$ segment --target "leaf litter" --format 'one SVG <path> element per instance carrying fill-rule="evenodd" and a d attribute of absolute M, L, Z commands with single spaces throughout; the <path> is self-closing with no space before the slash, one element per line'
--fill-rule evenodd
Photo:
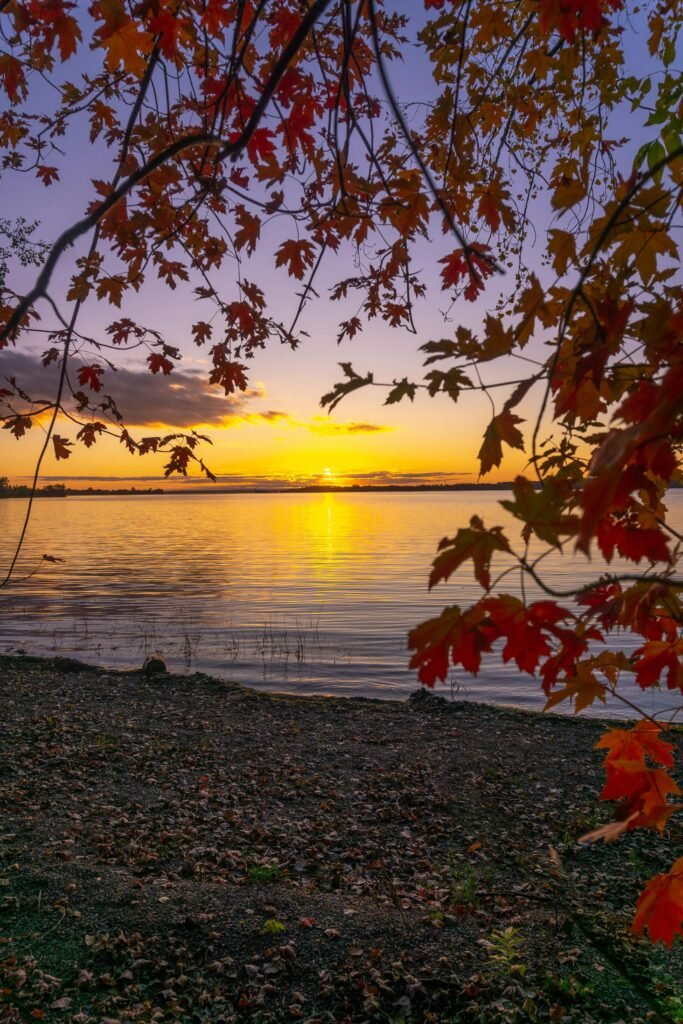
<path fill-rule="evenodd" d="M 607 848 L 581 848 L 576 839 L 608 818 L 600 792 L 599 723 L 531 714 L 426 695 L 406 702 L 264 695 L 202 675 L 152 677 L 25 657 L 0 659 L 4 743 L 0 755 L 0 1020 L 111 1024 L 124 1021 L 271 1022 L 440 1022 L 544 1020 L 565 1022 L 683 1020 L 681 949 L 665 954 L 630 937 L 631 913 L 642 879 L 665 864 L 671 848 L 659 836 L 633 835 Z"/>

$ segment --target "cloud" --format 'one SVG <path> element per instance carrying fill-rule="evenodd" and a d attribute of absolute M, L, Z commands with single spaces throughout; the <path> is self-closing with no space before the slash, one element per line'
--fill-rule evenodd
<path fill-rule="evenodd" d="M 197 426 L 226 427 L 252 422 L 276 423 L 289 417 L 287 413 L 274 410 L 256 412 L 251 409 L 254 400 L 266 397 L 263 385 L 251 387 L 247 391 L 226 396 L 221 388 L 210 385 L 203 371 L 178 367 L 169 375 L 153 374 L 143 369 L 104 369 L 102 395 L 111 394 L 126 425 L 133 427 L 163 426 L 186 429 Z M 33 398 L 50 399 L 56 390 L 59 369 L 56 363 L 44 368 L 37 356 L 10 350 L 0 353 L 0 378 L 15 377 L 19 386 Z M 77 389 L 76 362 L 72 372 L 72 384 Z"/>
<path fill-rule="evenodd" d="M 334 421 L 322 416 L 315 417 L 306 425 L 310 431 L 319 434 L 327 435 L 350 434 L 373 433 L 386 432 L 392 430 L 394 427 L 366 422 L 360 422 L 352 421 L 347 423 Z"/>

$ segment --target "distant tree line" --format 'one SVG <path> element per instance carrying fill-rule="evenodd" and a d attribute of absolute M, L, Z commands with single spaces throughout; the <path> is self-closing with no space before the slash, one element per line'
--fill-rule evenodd
<path fill-rule="evenodd" d="M 36 490 L 34 497 L 60 497 L 86 495 L 104 495 L 159 494 L 164 493 L 163 488 L 151 488 L 139 489 L 134 487 L 123 489 L 93 488 L 94 487 L 80 488 L 67 487 L 63 482 L 55 484 L 48 484 Z M 32 491 L 31 485 L 11 485 L 7 476 L 0 476 L 0 498 L 30 498 Z"/>

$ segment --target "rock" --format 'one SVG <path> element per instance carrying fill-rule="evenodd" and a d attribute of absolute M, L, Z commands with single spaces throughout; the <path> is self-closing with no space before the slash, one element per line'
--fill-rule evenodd
<path fill-rule="evenodd" d="M 166 663 L 163 657 L 159 652 L 155 652 L 155 654 L 151 655 L 145 659 L 141 670 L 148 676 L 168 672 Z"/>
<path fill-rule="evenodd" d="M 429 689 L 422 687 L 412 692 L 408 698 L 409 703 L 420 705 L 432 705 L 445 702 L 445 698 L 441 695 L 436 693 Z"/>
<path fill-rule="evenodd" d="M 76 659 L 68 657 L 58 656 L 52 659 L 52 663 L 55 669 L 65 673 L 82 672 L 92 671 L 92 667 Z"/>

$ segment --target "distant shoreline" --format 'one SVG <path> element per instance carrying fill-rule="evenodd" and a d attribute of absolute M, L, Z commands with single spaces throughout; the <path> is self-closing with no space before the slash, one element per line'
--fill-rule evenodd
<path fill-rule="evenodd" d="M 173 498 L 179 495 L 310 495 L 395 493 L 450 492 L 450 490 L 512 490 L 512 482 L 508 480 L 501 483 L 434 483 L 404 484 L 400 483 L 356 484 L 346 487 L 339 487 L 332 484 L 312 484 L 302 487 L 189 487 L 185 490 L 173 490 L 162 487 L 69 487 L 58 484 L 50 484 L 37 490 L 34 498 L 86 498 L 109 497 L 130 498 L 160 495 Z M 4 494 L 0 494 L 0 498 L 30 498 L 32 487 L 14 486 Z"/>
<path fill-rule="evenodd" d="M 471 491 L 499 491 L 512 489 L 512 481 L 497 483 L 473 483 L 406 485 L 396 484 L 339 486 L 329 485 L 310 485 L 299 487 L 194 487 L 174 490 L 161 488 L 75 488 L 58 485 L 49 485 L 36 491 L 35 498 L 60 498 L 74 496 L 143 496 L 156 495 L 171 496 L 193 494 L 283 494 L 318 493 L 432 492 Z M 0 498 L 25 498 L 31 495 L 31 487 L 15 486 L 5 493 L 0 494 Z"/>

